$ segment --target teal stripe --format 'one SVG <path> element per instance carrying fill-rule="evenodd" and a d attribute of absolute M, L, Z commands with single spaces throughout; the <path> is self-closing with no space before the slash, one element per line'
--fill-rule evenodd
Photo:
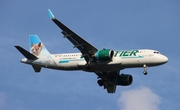
<path fill-rule="evenodd" d="M 70 61 L 68 60 L 60 60 L 59 63 L 68 63 Z"/>
<path fill-rule="evenodd" d="M 67 59 L 63 60 L 65 59 L 61 60 L 60 59 L 59 63 L 69 63 L 71 61 L 83 61 L 84 59 L 71 60 L 65 60 Z"/>
<path fill-rule="evenodd" d="M 143 56 L 121 56 L 121 58 L 143 58 Z"/>

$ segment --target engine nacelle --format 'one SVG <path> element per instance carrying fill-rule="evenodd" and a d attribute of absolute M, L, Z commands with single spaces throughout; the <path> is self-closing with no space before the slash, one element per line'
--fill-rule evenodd
<path fill-rule="evenodd" d="M 126 86 L 131 85 L 133 81 L 133 77 L 131 75 L 127 74 L 120 74 L 122 75 L 118 75 L 115 80 L 115 84 L 117 85 Z"/>
<path fill-rule="evenodd" d="M 112 60 L 114 53 L 114 51 L 109 49 L 102 49 L 104 50 L 99 50 L 94 54 L 96 55 L 94 55 L 97 60 Z"/>

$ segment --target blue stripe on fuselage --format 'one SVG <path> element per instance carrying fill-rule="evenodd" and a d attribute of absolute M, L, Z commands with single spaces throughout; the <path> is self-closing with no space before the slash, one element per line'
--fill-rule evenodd
<path fill-rule="evenodd" d="M 68 60 L 60 60 L 59 63 L 68 63 L 70 61 Z"/>
<path fill-rule="evenodd" d="M 143 58 L 143 56 L 121 56 L 121 58 Z"/>
<path fill-rule="evenodd" d="M 58 62 L 60 63 L 68 63 L 72 61 L 83 61 L 85 59 L 82 58 L 80 59 L 72 59 L 74 60 L 70 59 L 63 59 Z"/>

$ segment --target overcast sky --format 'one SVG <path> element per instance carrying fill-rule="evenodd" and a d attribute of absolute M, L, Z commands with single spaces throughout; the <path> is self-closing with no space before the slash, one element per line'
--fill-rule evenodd
<path fill-rule="evenodd" d="M 179 66 L 180 58 L 180 0 L 118 0 L 112 1 L 98 0 L 91 0 L 87 1 L 81 0 L 52 0 L 49 2 L 34 0 L 0 0 L 0 35 L 1 41 L 0 46 L 1 60 L 0 69 L 0 110 L 86 110 L 179 110 L 180 106 L 180 86 L 179 88 L 180 80 Z M 89 73 L 81 71 L 61 71 L 46 69 L 43 68 L 40 73 L 35 73 L 31 66 L 19 62 L 23 57 L 14 47 L 14 45 L 20 45 L 29 51 L 29 34 L 37 34 L 41 39 L 46 48 L 52 53 L 57 53 L 80 52 L 66 39 L 64 39 L 60 29 L 51 21 L 48 15 L 47 9 L 50 9 L 58 19 L 75 32 L 93 45 L 98 48 L 107 48 L 115 50 L 128 49 L 156 49 L 169 58 L 169 62 L 161 66 L 150 68 L 148 68 L 148 74 L 146 77 L 143 73 L 143 68 L 135 69 L 126 69 L 121 71 L 121 73 L 127 73 L 132 75 L 134 79 L 133 84 L 127 87 L 118 86 L 115 94 L 109 94 L 103 88 L 98 86 L 97 81 L 97 76 L 93 73 Z"/>

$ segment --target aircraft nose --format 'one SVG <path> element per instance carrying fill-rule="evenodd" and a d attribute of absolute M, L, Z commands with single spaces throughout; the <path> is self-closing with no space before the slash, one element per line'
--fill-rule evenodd
<path fill-rule="evenodd" d="M 163 55 L 162 59 L 161 57 L 163 63 L 164 63 L 168 62 L 168 58 L 167 57 Z"/>
<path fill-rule="evenodd" d="M 168 62 L 168 58 L 164 55 L 160 54 L 158 54 L 154 59 L 157 65 L 158 64 L 159 65 L 164 64 Z"/>

